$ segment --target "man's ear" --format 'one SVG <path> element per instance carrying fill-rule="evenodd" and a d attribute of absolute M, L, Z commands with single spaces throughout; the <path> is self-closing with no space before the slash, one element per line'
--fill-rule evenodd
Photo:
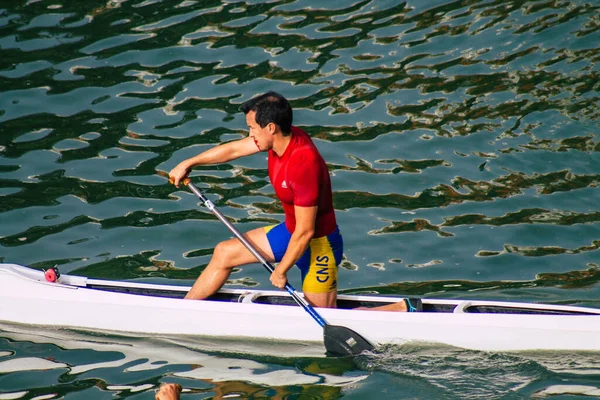
<path fill-rule="evenodd" d="M 273 135 L 274 134 L 277 132 L 277 126 L 274 122 L 270 122 L 267 126 L 267 127 L 269 134 Z"/>

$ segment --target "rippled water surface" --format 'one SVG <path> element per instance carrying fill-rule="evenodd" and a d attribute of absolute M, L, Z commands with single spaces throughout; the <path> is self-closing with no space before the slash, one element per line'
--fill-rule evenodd
<path fill-rule="evenodd" d="M 338 285 L 343 293 L 372 292 L 419 296 L 538 301 L 600 307 L 599 231 L 600 135 L 600 4 L 596 1 L 312 1 L 187 1 L 133 0 L 95 1 L 30 1 L 0 2 L 0 260 L 42 268 L 58 265 L 62 272 L 101 278 L 191 284 L 207 263 L 217 242 L 231 235 L 187 190 L 169 185 L 164 174 L 181 161 L 209 147 L 247 134 L 239 104 L 259 93 L 274 89 L 291 100 L 295 124 L 310 132 L 331 170 L 337 216 L 347 246 Z M 263 357 L 207 351 L 187 343 L 26 331 L 5 327 L 0 333 L 0 398 L 153 398 L 153 391 L 161 381 L 181 382 L 189 398 L 475 398 L 586 397 L 600 394 L 600 363 L 590 354 L 494 354 L 414 346 L 392 347 L 379 356 L 361 358 L 355 362 L 306 357 Z M 282 220 L 282 211 L 269 184 L 264 154 L 222 165 L 197 168 L 191 178 L 242 231 Z M 229 281 L 232 287 L 271 288 L 263 267 L 255 265 L 237 269 Z M 291 283 L 299 287 L 298 274 L 290 273 Z"/>

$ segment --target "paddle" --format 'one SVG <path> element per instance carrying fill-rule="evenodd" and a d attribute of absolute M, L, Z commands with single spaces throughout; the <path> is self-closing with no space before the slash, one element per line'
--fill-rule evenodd
<path fill-rule="evenodd" d="M 295 301 L 299 305 L 312 316 L 315 321 L 324 329 L 324 344 L 327 351 L 334 355 L 356 355 L 366 350 L 374 350 L 373 345 L 360 335 L 347 327 L 332 325 L 328 324 L 317 312 L 313 307 L 304 300 L 288 282 L 285 288 Z M 204 204 L 242 243 L 260 262 L 269 272 L 273 272 L 274 268 L 223 215 L 215 206 L 196 186 L 192 184 L 189 178 L 185 178 L 182 183 L 188 187 Z"/>

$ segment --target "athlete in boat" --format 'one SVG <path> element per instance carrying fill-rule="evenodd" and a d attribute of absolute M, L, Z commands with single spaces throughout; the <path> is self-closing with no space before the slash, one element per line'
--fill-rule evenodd
<path fill-rule="evenodd" d="M 325 162 L 308 134 L 299 128 L 292 125 L 292 108 L 284 97 L 274 92 L 268 92 L 244 103 L 241 108 L 245 114 L 250 136 L 209 149 L 180 163 L 168 174 L 175 187 L 189 174 L 192 166 L 223 163 L 264 151 L 268 151 L 268 173 L 276 195 L 282 203 L 286 221 L 278 225 L 254 229 L 243 235 L 269 262 L 279 263 L 269 278 L 273 285 L 283 290 L 287 280 L 287 273 L 295 264 L 300 268 L 302 279 L 302 290 L 308 303 L 317 307 L 336 307 L 338 266 L 342 259 L 343 241 L 337 225 L 333 204 L 330 176 Z M 256 262 L 256 258 L 235 238 L 218 243 L 209 263 L 186 296 L 187 299 L 205 299 L 219 290 L 225 283 L 234 267 Z M 385 306 L 381 310 L 400 311 L 416 311 L 420 304 L 413 307 L 408 300 L 392 306 Z"/>

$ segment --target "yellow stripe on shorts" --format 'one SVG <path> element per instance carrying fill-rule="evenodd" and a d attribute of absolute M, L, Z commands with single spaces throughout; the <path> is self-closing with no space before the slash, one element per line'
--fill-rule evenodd
<path fill-rule="evenodd" d="M 337 290 L 338 269 L 334 255 L 331 246 L 327 237 L 323 237 L 312 239 L 309 245 L 310 257 L 310 265 L 302 286 L 303 292 L 316 293 L 329 293 Z"/>
<path fill-rule="evenodd" d="M 277 226 L 279 225 L 268 225 L 270 226 L 266 226 L 262 229 L 264 229 L 265 234 L 269 233 L 269 231 L 270 231 Z"/>

